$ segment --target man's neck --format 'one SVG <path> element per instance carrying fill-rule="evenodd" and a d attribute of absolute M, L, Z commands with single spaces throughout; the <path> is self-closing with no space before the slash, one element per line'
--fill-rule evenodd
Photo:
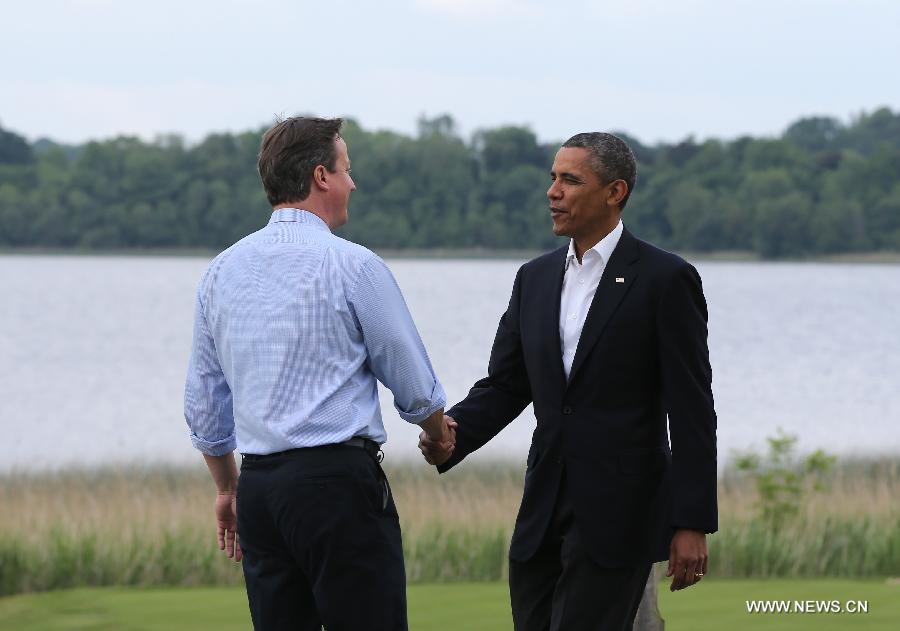
<path fill-rule="evenodd" d="M 578 237 L 573 237 L 575 253 L 579 263 L 582 263 L 582 258 L 585 252 L 595 246 L 607 236 L 618 226 L 620 219 L 620 215 L 617 215 L 612 223 L 589 235 L 585 235 Z"/>

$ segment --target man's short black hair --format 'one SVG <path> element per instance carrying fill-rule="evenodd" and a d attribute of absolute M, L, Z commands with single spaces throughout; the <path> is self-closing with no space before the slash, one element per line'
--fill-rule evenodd
<path fill-rule="evenodd" d="M 591 167 L 602 183 L 607 184 L 619 178 L 627 184 L 627 192 L 620 204 L 620 209 L 624 208 L 636 182 L 636 163 L 632 150 L 622 139 L 612 134 L 600 132 L 578 133 L 563 143 L 562 147 L 571 147 L 584 148 L 589 151 Z"/>

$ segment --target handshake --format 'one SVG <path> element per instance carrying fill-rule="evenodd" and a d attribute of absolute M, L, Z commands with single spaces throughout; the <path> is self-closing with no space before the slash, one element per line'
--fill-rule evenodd
<path fill-rule="evenodd" d="M 457 423 L 453 418 L 443 414 L 443 410 L 440 410 L 420 424 L 423 430 L 419 436 L 419 448 L 424 458 L 429 464 L 437 466 L 446 462 L 452 454 L 455 448 Z"/>

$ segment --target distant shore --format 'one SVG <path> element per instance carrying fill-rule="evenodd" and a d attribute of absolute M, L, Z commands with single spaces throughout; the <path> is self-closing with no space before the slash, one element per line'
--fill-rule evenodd
<path fill-rule="evenodd" d="M 900 251 L 857 252 L 814 256 L 797 256 L 774 259 L 762 258 L 752 251 L 724 250 L 708 252 L 676 252 L 682 257 L 691 261 L 774 263 L 827 263 L 850 264 L 900 264 Z M 199 248 L 137 248 L 115 249 L 49 248 L 0 248 L 0 256 L 154 257 L 213 258 L 219 250 Z M 531 259 L 545 252 L 541 250 L 520 249 L 460 248 L 443 248 L 425 249 L 416 248 L 412 249 L 377 249 L 373 251 L 385 259 L 463 260 L 505 260 L 522 261 Z"/>

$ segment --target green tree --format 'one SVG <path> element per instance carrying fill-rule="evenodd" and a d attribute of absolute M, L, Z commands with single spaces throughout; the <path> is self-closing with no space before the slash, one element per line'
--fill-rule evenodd
<path fill-rule="evenodd" d="M 638 160 L 638 181 L 624 214 L 625 223 L 637 235 L 665 247 L 695 250 L 752 249 L 765 258 L 880 249 L 900 250 L 900 116 L 885 108 L 859 116 L 846 125 L 827 117 L 806 117 L 789 126 L 782 137 L 695 141 L 691 136 L 680 143 L 646 146 L 624 133 Z M 193 146 L 177 136 L 160 136 L 150 143 L 129 136 L 71 146 L 42 139 L 32 144 L 13 132 L 0 129 L 0 246 L 107 247 L 224 247 L 264 224 L 270 211 L 255 170 L 262 128 L 241 133 L 211 134 Z M 449 114 L 420 119 L 416 136 L 363 129 L 355 120 L 347 118 L 342 132 L 350 146 L 357 192 L 352 196 L 351 221 L 340 234 L 371 247 L 439 247 L 550 248 L 562 242 L 550 231 L 545 191 L 556 144 L 540 144 L 532 130 L 518 125 L 479 130 L 467 143 Z"/>
<path fill-rule="evenodd" d="M 723 241 L 724 217 L 719 210 L 715 194 L 692 181 L 686 181 L 677 185 L 670 194 L 666 207 L 665 214 L 672 231 L 672 245 L 677 248 L 682 248 L 695 251 L 707 251 L 714 248 Z"/>
<path fill-rule="evenodd" d="M 478 131 L 475 135 L 473 141 L 473 146 L 480 155 L 485 172 L 489 174 L 500 173 L 511 170 L 520 165 L 529 165 L 537 168 L 545 172 L 550 170 L 545 150 L 538 144 L 535 134 L 529 129 L 522 127 L 508 126 L 495 129 Z"/>
<path fill-rule="evenodd" d="M 824 489 L 823 475 L 835 465 L 836 458 L 819 449 L 800 461 L 795 454 L 797 436 L 787 434 L 779 428 L 775 436 L 766 438 L 768 450 L 764 456 L 752 450 L 740 455 L 736 460 L 736 469 L 749 475 L 754 481 L 758 496 L 756 508 L 760 519 L 773 530 L 779 528 L 798 515 L 802 501 L 810 494 Z"/>
<path fill-rule="evenodd" d="M 878 249 L 891 249 L 900 251 L 900 183 L 896 183 L 890 192 L 861 211 L 869 237 L 873 246 Z"/>
<path fill-rule="evenodd" d="M 32 224 L 29 220 L 29 209 L 23 194 L 14 185 L 7 183 L 0 183 L 0 243 L 11 246 L 17 246 L 30 245 Z"/>
<path fill-rule="evenodd" d="M 35 160 L 30 146 L 22 136 L 6 130 L 0 127 L 0 165 L 25 165 L 30 164 Z"/>
<path fill-rule="evenodd" d="M 831 149 L 837 146 L 844 132 L 844 127 L 837 119 L 830 117 L 809 117 L 798 120 L 787 128 L 783 136 L 785 140 L 808 152 L 817 153 Z"/>
<path fill-rule="evenodd" d="M 753 242 L 755 251 L 765 258 L 776 258 L 794 255 L 804 255 L 813 251 L 810 232 L 810 220 L 812 212 L 812 204 L 808 197 L 798 192 L 791 192 L 778 197 L 768 197 L 759 201 L 756 210 Z"/>

